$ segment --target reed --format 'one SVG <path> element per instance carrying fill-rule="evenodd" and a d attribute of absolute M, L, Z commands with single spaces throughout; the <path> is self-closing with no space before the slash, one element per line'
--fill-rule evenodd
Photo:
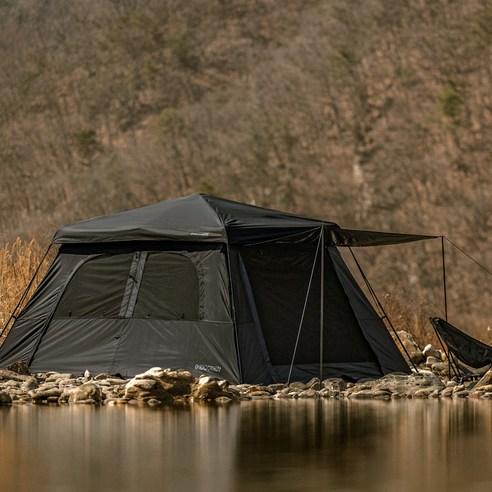
<path fill-rule="evenodd" d="M 42 260 L 46 247 L 40 240 L 34 239 L 27 241 L 17 238 L 14 242 L 6 244 L 0 251 L 0 330 L 2 330 Z M 50 261 L 50 257 L 47 257 L 43 262 L 27 296 L 20 308 L 22 308 L 47 271 Z M 6 329 L 0 338 L 0 347 L 3 342 L 8 332 Z"/>

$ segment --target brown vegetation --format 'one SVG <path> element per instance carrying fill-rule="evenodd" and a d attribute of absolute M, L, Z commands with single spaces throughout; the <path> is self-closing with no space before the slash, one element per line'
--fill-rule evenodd
<path fill-rule="evenodd" d="M 369 0 L 362 2 L 347 0 L 190 0 L 104 0 L 80 2 L 23 0 L 0 3 L 0 177 L 2 181 L 0 223 L 5 243 L 41 231 L 46 240 L 60 224 L 198 191 L 319 217 L 350 227 L 448 235 L 485 265 L 492 264 L 489 240 L 491 227 L 492 83 L 492 1 L 486 0 L 455 1 L 451 0 Z M 380 295 L 391 291 L 421 317 L 442 314 L 439 243 L 430 243 L 360 252 L 362 263 Z M 462 260 L 450 250 L 448 275 L 450 320 L 482 337 L 491 323 L 491 279 L 466 258 Z"/>
<path fill-rule="evenodd" d="M 29 242 L 17 238 L 12 244 L 7 243 L 0 251 L 0 330 L 4 327 L 34 275 L 44 256 L 46 249 L 39 241 L 34 239 Z M 29 291 L 32 293 L 46 272 L 51 258 L 47 257 L 39 269 L 39 271 Z M 0 345 L 2 344 L 7 332 L 7 330 L 0 338 Z M 19 307 L 22 308 L 28 299 L 28 296 Z"/>

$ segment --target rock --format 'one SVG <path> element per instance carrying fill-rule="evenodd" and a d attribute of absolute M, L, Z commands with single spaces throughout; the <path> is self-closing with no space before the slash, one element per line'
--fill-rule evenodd
<path fill-rule="evenodd" d="M 439 351 L 430 344 L 429 344 L 424 347 L 424 348 L 422 352 L 423 354 L 426 358 L 430 357 L 434 357 L 437 361 L 441 361 L 441 355 Z"/>
<path fill-rule="evenodd" d="M 158 367 L 154 367 L 142 374 L 135 376 L 135 379 L 153 379 L 159 382 L 162 388 L 172 395 L 174 396 L 191 394 L 191 386 L 195 380 L 191 373 L 189 371 L 181 370 L 163 369 Z"/>
<path fill-rule="evenodd" d="M 441 393 L 441 397 L 447 397 L 451 398 L 453 394 L 453 387 L 446 387 Z"/>
<path fill-rule="evenodd" d="M 278 392 L 272 397 L 275 399 L 290 399 L 290 397 L 289 395 L 284 393 Z"/>
<path fill-rule="evenodd" d="M 453 394 L 464 390 L 466 389 L 465 386 L 465 385 L 460 384 L 462 385 L 457 385 L 453 387 Z"/>
<path fill-rule="evenodd" d="M 29 370 L 29 368 L 26 362 L 22 361 L 18 361 L 6 367 L 6 370 L 14 372 L 18 374 L 23 375 L 30 376 L 31 374 Z"/>
<path fill-rule="evenodd" d="M 74 379 L 74 375 L 67 373 L 51 373 L 45 380 L 46 383 L 53 382 L 59 383 L 61 379 L 62 380 L 67 380 Z"/>
<path fill-rule="evenodd" d="M 492 368 L 490 369 L 489 369 L 477 383 L 475 387 L 476 389 L 481 387 L 484 386 L 492 384 Z"/>
<path fill-rule="evenodd" d="M 321 384 L 319 378 L 312 378 L 306 385 L 308 389 L 319 390 L 321 389 Z"/>
<path fill-rule="evenodd" d="M 277 394 L 282 394 L 287 395 L 292 392 L 291 391 L 290 387 L 287 386 L 287 387 L 279 391 Z"/>
<path fill-rule="evenodd" d="M 397 332 L 402 344 L 405 348 L 408 355 L 413 363 L 419 364 L 425 361 L 425 358 L 419 346 L 412 335 L 405 331 L 402 330 Z M 407 356 L 403 350 L 404 357 L 408 357 Z"/>
<path fill-rule="evenodd" d="M 321 398 L 325 398 L 330 397 L 335 398 L 340 396 L 340 392 L 336 391 L 336 392 L 331 390 L 327 388 L 322 388 L 318 393 Z"/>
<path fill-rule="evenodd" d="M 469 394 L 470 398 L 475 398 L 482 397 L 486 393 L 490 392 L 492 387 L 492 369 L 489 369 L 479 381 L 475 385 Z"/>
<path fill-rule="evenodd" d="M 380 400 L 389 400 L 391 397 L 391 392 L 384 390 L 362 390 L 350 394 L 348 398 L 357 400 L 361 399 L 365 400 L 369 399 Z"/>
<path fill-rule="evenodd" d="M 150 406 L 158 406 L 162 405 L 162 402 L 159 400 L 152 398 L 148 400 L 147 403 Z"/>
<path fill-rule="evenodd" d="M 20 389 L 26 393 L 27 393 L 32 390 L 36 389 L 40 386 L 39 385 L 35 377 L 30 377 L 28 380 L 24 381 L 21 385 Z"/>
<path fill-rule="evenodd" d="M 462 391 L 454 392 L 453 393 L 452 398 L 467 398 L 469 395 L 469 391 L 467 390 L 460 390 Z"/>
<path fill-rule="evenodd" d="M 8 393 L 6 392 L 0 391 L 0 405 L 7 405 L 12 403 L 12 399 Z"/>
<path fill-rule="evenodd" d="M 100 373 L 94 377 L 94 380 L 99 381 L 101 381 L 109 379 L 113 377 L 113 376 L 108 373 Z"/>
<path fill-rule="evenodd" d="M 308 389 L 307 385 L 301 382 L 293 382 L 288 386 L 292 389 L 295 389 L 303 391 L 307 389 Z"/>
<path fill-rule="evenodd" d="M 428 356 L 426 359 L 425 365 L 428 367 L 432 367 L 433 364 L 440 363 L 441 361 L 441 360 L 433 356 Z"/>
<path fill-rule="evenodd" d="M 88 401 L 92 399 L 94 403 L 100 403 L 102 394 L 100 388 L 96 384 L 91 382 L 87 382 L 76 388 L 70 390 L 69 403 L 78 403 L 85 402 L 92 403 Z"/>
<path fill-rule="evenodd" d="M 437 362 L 431 365 L 431 371 L 442 376 L 449 376 L 450 371 L 448 362 Z M 451 369 L 451 374 L 453 373 Z"/>
<path fill-rule="evenodd" d="M 260 392 L 266 392 L 271 395 L 271 391 L 269 391 L 267 386 L 257 385 L 251 385 L 246 389 L 246 393 L 250 395 L 251 396 L 253 396 L 253 393 Z"/>
<path fill-rule="evenodd" d="M 429 398 L 431 394 L 432 395 L 435 395 L 437 390 L 430 389 L 428 388 L 423 388 L 425 389 L 421 389 L 414 392 L 412 396 L 415 398 Z"/>
<path fill-rule="evenodd" d="M 32 399 L 33 403 L 37 404 L 45 402 L 51 397 L 56 397 L 58 400 L 62 394 L 62 390 L 58 388 L 54 388 L 44 389 L 40 388 L 37 390 L 31 390 L 29 393 Z"/>
<path fill-rule="evenodd" d="M 445 386 L 444 384 L 436 375 L 429 371 L 421 371 L 411 375 L 389 374 L 380 379 L 373 382 L 370 389 L 375 391 L 382 390 L 388 391 L 391 393 L 397 393 L 402 396 L 408 397 L 413 395 L 418 391 L 425 388 L 429 394 L 436 390 L 441 391 Z M 365 382 L 365 386 L 369 385 Z"/>
<path fill-rule="evenodd" d="M 208 376 L 203 376 L 196 380 L 193 384 L 191 388 L 191 395 L 194 400 L 209 401 L 213 401 L 218 398 L 224 396 L 230 398 L 231 400 L 236 398 L 234 394 L 221 387 L 216 379 Z M 271 396 L 269 392 L 269 396 Z"/>
<path fill-rule="evenodd" d="M 272 396 L 272 394 L 270 392 L 266 391 L 253 391 L 249 393 L 249 396 L 253 397 L 264 396 Z"/>
<path fill-rule="evenodd" d="M 322 384 L 324 388 L 322 389 L 323 395 L 320 394 L 320 396 L 338 397 L 343 391 L 347 389 L 347 382 L 340 378 L 331 378 L 324 380 Z"/>
<path fill-rule="evenodd" d="M 147 379 L 142 379 L 140 374 L 140 378 L 136 377 L 129 381 L 126 385 L 124 391 L 124 397 L 130 400 L 147 401 L 151 399 L 155 399 L 167 403 L 172 403 L 174 399 L 172 395 L 164 388 L 159 380 L 151 377 Z"/>
<path fill-rule="evenodd" d="M 33 376 L 29 375 L 24 375 L 16 373 L 16 372 L 5 369 L 0 369 L 0 380 L 15 381 L 25 381 L 31 378 Z"/>
<path fill-rule="evenodd" d="M 215 402 L 220 403 L 229 403 L 233 400 L 226 396 L 221 396 L 217 398 L 216 397 Z M 269 394 L 269 398 L 272 398 L 271 394 L 270 396 Z"/>
<path fill-rule="evenodd" d="M 103 402 L 107 405 L 110 405 L 127 404 L 129 400 L 128 398 L 108 398 Z"/>
<path fill-rule="evenodd" d="M 314 389 L 310 388 L 301 392 L 298 394 L 298 398 L 303 399 L 317 399 L 320 397 L 319 396 L 318 392 Z M 319 386 L 319 381 L 317 383 Z"/>
<path fill-rule="evenodd" d="M 286 384 L 282 383 L 275 383 L 267 386 L 268 390 L 273 393 L 276 393 L 288 387 Z"/>

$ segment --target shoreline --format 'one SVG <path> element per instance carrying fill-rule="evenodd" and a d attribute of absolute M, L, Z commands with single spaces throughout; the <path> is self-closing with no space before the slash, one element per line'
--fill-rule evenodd
<path fill-rule="evenodd" d="M 53 372 L 30 374 L 25 365 L 19 364 L 16 370 L 0 369 L 0 405 L 38 404 L 69 405 L 76 404 L 109 405 L 143 404 L 150 406 L 170 405 L 196 401 L 224 403 L 268 399 L 318 399 L 322 398 L 360 400 L 435 399 L 447 398 L 458 399 L 474 398 L 492 401 L 492 368 L 479 379 L 460 383 L 454 380 L 443 379 L 431 371 L 425 369 L 410 375 L 398 373 L 390 374 L 378 379 L 366 379 L 351 383 L 339 378 L 328 378 L 321 382 L 316 377 L 307 383 L 298 382 L 270 384 L 266 386 L 255 384 L 234 384 L 208 376 L 193 377 L 190 371 L 153 368 L 130 379 L 123 379 L 107 374 L 99 374 L 93 377 L 87 370 L 84 376 L 76 377 L 72 374 Z"/>

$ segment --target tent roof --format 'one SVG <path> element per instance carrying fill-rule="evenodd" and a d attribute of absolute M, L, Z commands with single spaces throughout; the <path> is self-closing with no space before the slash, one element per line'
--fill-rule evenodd
<path fill-rule="evenodd" d="M 168 240 L 210 242 L 228 242 L 234 244 L 247 244 L 274 240 L 307 233 L 317 230 L 322 226 L 328 231 L 331 244 L 342 246 L 363 246 L 389 244 L 433 238 L 435 236 L 427 236 L 348 230 L 342 229 L 334 223 L 232 201 L 205 194 L 194 194 L 180 198 L 165 201 L 131 210 L 94 218 L 61 227 L 54 236 L 53 242 L 61 244 Z"/>

